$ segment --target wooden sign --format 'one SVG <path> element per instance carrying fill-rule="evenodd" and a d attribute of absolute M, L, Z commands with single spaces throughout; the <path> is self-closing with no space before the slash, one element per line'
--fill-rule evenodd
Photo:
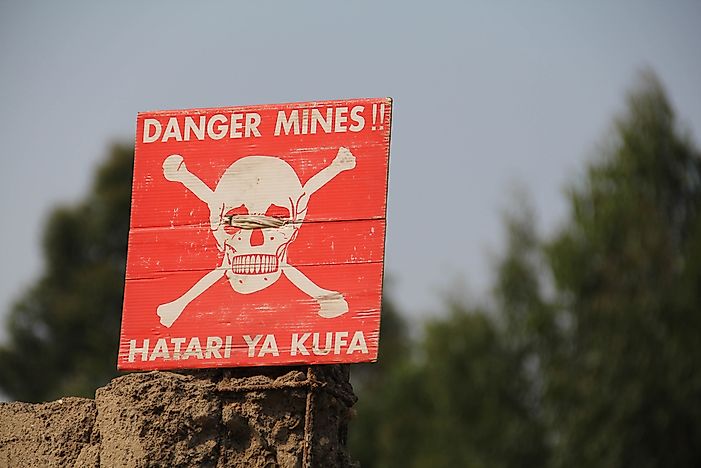
<path fill-rule="evenodd" d="M 381 98 L 139 113 L 137 127 L 130 231 L 118 369 L 132 370 L 362 362 L 377 360 L 383 268 L 391 108 L 391 99 Z"/>

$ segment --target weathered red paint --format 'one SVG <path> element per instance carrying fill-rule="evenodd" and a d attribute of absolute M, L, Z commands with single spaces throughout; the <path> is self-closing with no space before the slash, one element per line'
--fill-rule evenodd
<path fill-rule="evenodd" d="M 152 112 L 138 114 L 130 233 L 118 368 L 124 370 L 220 367 L 373 361 L 377 358 L 384 254 L 386 200 L 391 110 L 391 99 L 384 98 Z M 304 208 L 304 202 L 285 206 L 271 205 L 252 214 L 245 205 L 233 207 L 221 202 L 228 213 L 218 214 L 201 197 L 212 194 L 230 165 L 252 155 L 272 156 L 289 164 L 303 186 L 325 168 L 333 167 L 333 176 L 307 199 L 306 214 L 287 248 L 279 279 L 255 271 L 270 271 L 276 267 L 270 256 L 244 256 L 246 249 L 258 249 L 271 238 L 293 228 L 240 228 L 247 215 L 263 215 L 265 221 L 289 218 L 294 210 Z M 337 315 L 342 299 L 347 303 L 347 312 L 331 317 L 320 316 L 320 299 L 309 294 L 317 287 L 343 296 L 328 295 Z M 195 295 L 177 314 L 162 306 L 183 297 L 187 291 L 211 272 L 211 284 Z M 302 121 L 312 110 L 316 109 L 316 133 L 311 135 L 311 124 L 285 127 L 276 123 L 282 110 L 285 120 L 295 109 Z M 249 281 L 254 285 L 270 281 L 263 289 L 243 294 L 234 290 Z M 185 169 L 209 189 L 178 181 Z M 231 266 L 242 259 L 257 262 L 250 266 Z M 332 116 L 333 123 L 320 124 L 318 117 Z M 185 117 L 189 117 L 189 141 L 185 141 Z M 310 333 L 301 346 L 291 347 L 295 334 L 298 342 Z M 216 223 L 227 224 L 214 235 Z M 263 167 L 254 164 L 253 175 Z M 232 122 L 242 125 L 231 131 Z M 261 162 L 251 157 L 246 163 Z M 259 336 L 256 346 L 248 346 Z M 325 350 L 329 338 L 330 351 Z"/>

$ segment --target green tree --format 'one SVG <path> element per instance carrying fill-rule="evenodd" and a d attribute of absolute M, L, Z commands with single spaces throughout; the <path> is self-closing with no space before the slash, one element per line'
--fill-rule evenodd
<path fill-rule="evenodd" d="M 539 352 L 543 369 L 544 395 L 554 448 L 554 467 L 678 467 L 701 466 L 701 303 L 701 158 L 688 137 L 679 130 L 674 113 L 657 78 L 648 71 L 628 98 L 628 111 L 615 121 L 613 133 L 599 160 L 590 165 L 583 181 L 570 191 L 571 216 L 565 227 L 546 247 L 548 273 L 553 276 L 558 305 L 553 310 L 548 330 Z"/>
<path fill-rule="evenodd" d="M 485 310 L 477 309 L 471 310 L 456 304 L 451 307 L 451 316 L 446 320 L 428 324 L 424 347 L 426 354 L 424 362 L 426 395 L 432 406 L 429 430 L 433 440 L 418 460 L 422 466 L 507 467 L 543 467 L 546 454 L 542 441 L 543 432 L 529 399 L 529 384 L 523 352 L 511 346 Z"/>
<path fill-rule="evenodd" d="M 446 302 L 447 316 L 426 324 L 423 339 L 409 341 L 410 357 L 385 370 L 382 385 L 362 396 L 368 430 L 355 435 L 367 466 L 568 467 L 701 467 L 701 373 L 697 371 L 701 350 L 701 155 L 678 125 L 660 82 L 648 71 L 628 97 L 626 112 L 616 119 L 611 134 L 598 159 L 589 164 L 583 178 L 569 191 L 570 213 L 562 228 L 547 240 L 534 230 L 532 209 L 519 204 L 506 216 L 507 246 L 496 267 L 496 280 L 489 306 L 477 308 Z"/>
<path fill-rule="evenodd" d="M 427 323 L 423 339 L 411 343 L 414 352 L 410 358 L 397 362 L 382 379 L 382 385 L 374 386 L 372 393 L 361 391 L 357 419 L 363 423 L 352 426 L 353 452 L 364 466 L 393 467 L 476 467 L 543 466 L 546 454 L 543 442 L 543 430 L 529 401 L 528 381 L 521 353 L 508 345 L 501 337 L 501 332 L 484 310 L 446 301 L 447 316 Z"/>
<path fill-rule="evenodd" d="M 79 205 L 56 208 L 48 218 L 43 239 L 45 270 L 40 279 L 26 291 L 9 312 L 6 325 L 8 338 L 0 347 L 0 391 L 12 398 L 27 401 L 41 401 L 65 395 L 92 396 L 96 388 L 104 384 L 116 374 L 116 360 L 125 270 L 133 157 L 132 147 L 115 145 L 111 148 L 108 160 L 99 168 L 90 194 Z"/>
<path fill-rule="evenodd" d="M 408 334 L 407 324 L 388 295 L 384 295 L 382 302 L 379 357 L 376 363 L 359 364 L 352 367 L 352 382 L 358 398 L 349 435 L 349 442 L 353 456 L 363 466 L 372 466 L 379 453 L 379 429 L 382 425 L 384 399 L 379 396 L 385 391 L 385 387 L 392 384 L 397 378 L 393 375 L 409 360 L 412 342 Z"/>

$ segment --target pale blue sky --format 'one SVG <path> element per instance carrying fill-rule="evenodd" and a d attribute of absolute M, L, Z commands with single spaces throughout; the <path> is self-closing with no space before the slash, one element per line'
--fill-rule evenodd
<path fill-rule="evenodd" d="M 0 2 L 0 136 L 2 154 L 0 311 L 42 271 L 39 243 L 44 220 L 51 207 L 78 200 L 88 189 L 94 170 L 106 153 L 108 141 L 133 141 L 136 112 L 145 110 L 221 106 L 340 98 L 392 96 L 395 100 L 390 171 L 386 270 L 394 280 L 393 295 L 410 315 L 425 315 L 436 309 L 437 292 L 460 284 L 477 296 L 487 287 L 491 273 L 489 252 L 498 252 L 503 238 L 499 211 L 508 205 L 513 185 L 521 185 L 530 191 L 543 230 L 552 230 L 566 213 L 562 190 L 594 152 L 638 70 L 649 65 L 660 75 L 679 114 L 698 141 L 701 131 L 701 1 L 570 2 L 350 2 L 64 2 Z"/>

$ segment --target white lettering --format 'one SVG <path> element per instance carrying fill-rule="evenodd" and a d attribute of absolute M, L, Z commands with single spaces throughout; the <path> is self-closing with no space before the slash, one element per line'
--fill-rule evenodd
<path fill-rule="evenodd" d="M 241 130 L 243 129 L 243 114 L 239 113 L 235 113 L 231 115 L 230 138 L 236 139 L 237 138 L 242 138 L 243 134 Z"/>
<path fill-rule="evenodd" d="M 332 128 L 333 116 L 333 108 L 326 108 L 326 116 L 325 120 L 321 113 L 318 109 L 312 109 L 311 116 L 311 134 L 316 134 L 317 125 L 321 125 L 321 126 L 325 133 L 331 133 Z"/>
<path fill-rule="evenodd" d="M 178 360 L 181 358 L 181 349 L 182 345 L 186 342 L 186 338 L 171 338 L 171 343 L 175 345 L 174 351 L 173 354 L 173 359 Z"/>
<path fill-rule="evenodd" d="M 185 116 L 184 139 L 186 141 L 190 141 L 190 136 L 193 132 L 198 140 L 204 140 L 205 132 L 205 124 L 206 120 L 205 116 L 199 116 L 199 125 L 196 125 L 193 118 L 189 116 Z"/>
<path fill-rule="evenodd" d="M 232 342 L 232 337 L 230 336 L 226 336 L 225 341 L 224 358 L 226 359 L 230 358 L 231 354 Z"/>
<path fill-rule="evenodd" d="M 347 350 L 346 354 L 352 354 L 357 351 L 359 351 L 364 354 L 368 354 L 368 351 L 364 336 L 362 331 L 356 331 L 352 338 L 349 346 Z"/>
<path fill-rule="evenodd" d="M 291 350 L 290 354 L 293 356 L 297 355 L 298 352 L 303 355 L 309 355 L 309 352 L 304 345 L 304 343 L 311 335 L 311 333 L 304 333 L 300 338 L 298 333 L 293 333 L 292 338 L 292 343 Z"/>
<path fill-rule="evenodd" d="M 297 136 L 300 132 L 299 114 L 298 110 L 292 110 L 288 119 L 284 111 L 278 111 L 277 119 L 274 134 L 275 136 L 279 136 L 281 130 L 284 130 L 285 135 L 289 135 L 290 131 L 293 130 L 293 134 Z"/>
<path fill-rule="evenodd" d="M 258 357 L 262 357 L 266 354 L 273 354 L 273 356 L 279 356 L 279 353 L 275 338 L 275 336 L 271 334 L 267 334 L 265 339 L 261 347 Z"/>
<path fill-rule="evenodd" d="M 136 353 L 138 352 L 141 353 L 141 361 L 146 361 L 148 357 L 149 343 L 149 339 L 144 339 L 143 344 L 141 348 L 136 347 L 136 340 L 130 340 L 129 359 L 128 357 L 129 362 L 134 362 Z"/>
<path fill-rule="evenodd" d="M 149 358 L 149 361 L 153 361 L 157 358 L 168 359 L 171 357 L 169 352 L 168 345 L 165 338 L 159 338 Z"/>
<path fill-rule="evenodd" d="M 245 136 L 250 137 L 252 133 L 256 138 L 262 136 L 258 130 L 258 126 L 261 122 L 261 116 L 257 113 L 246 113 Z"/>
<path fill-rule="evenodd" d="M 186 337 L 158 338 L 153 348 L 151 350 L 149 339 L 143 339 L 142 347 L 138 345 L 138 340 L 129 340 L 129 347 L 128 362 L 134 362 L 135 360 L 146 361 L 169 360 L 186 360 L 190 358 L 203 359 L 230 359 L 232 352 L 232 336 L 221 337 L 217 336 L 208 336 L 206 340 L 206 347 L 201 344 L 206 338 L 192 337 Z M 277 352 L 277 347 L 273 337 L 270 344 L 270 337 L 266 339 L 264 354 Z M 255 346 L 263 335 L 259 335 L 251 344 Z M 183 353 L 182 351 L 185 347 L 185 343 L 189 343 Z"/>
<path fill-rule="evenodd" d="M 248 335 L 243 335 L 244 339 L 248 346 L 248 357 L 254 357 L 255 353 L 255 347 L 262 337 L 262 335 L 256 335 L 253 339 Z"/>
<path fill-rule="evenodd" d="M 195 357 L 198 359 L 203 359 L 203 355 L 201 345 L 198 337 L 192 337 L 185 352 L 182 355 L 181 359 L 186 360 L 191 357 Z"/>
<path fill-rule="evenodd" d="M 361 114 L 364 110 L 364 106 L 354 106 L 351 111 L 351 120 L 354 124 L 349 127 L 350 132 L 357 132 L 361 131 L 364 127 L 365 123 L 365 119 Z"/>
<path fill-rule="evenodd" d="M 335 109 L 335 117 L 334 132 L 339 133 L 346 132 L 346 128 L 345 125 L 347 121 L 347 117 L 346 115 L 348 111 L 348 107 L 339 107 Z"/>
<path fill-rule="evenodd" d="M 309 121 L 309 109 L 303 109 L 302 112 L 302 134 L 306 135 L 308 133 Z"/>
<path fill-rule="evenodd" d="M 221 359 L 221 355 L 219 350 L 222 346 L 223 342 L 221 338 L 216 336 L 212 336 L 207 338 L 205 353 L 205 358 L 209 359 L 213 356 L 216 358 Z"/>
<path fill-rule="evenodd" d="M 334 354 L 338 354 L 337 355 L 341 353 L 341 347 L 347 345 L 347 343 L 346 339 L 348 335 L 348 332 L 343 331 L 341 332 L 336 332 L 335 337 L 335 341 Z"/>
<path fill-rule="evenodd" d="M 144 125 L 143 140 L 142 138 L 143 143 L 150 143 L 154 142 L 158 140 L 161 134 L 162 128 L 161 123 L 156 119 L 149 118 L 144 120 Z M 153 134 L 151 134 L 151 129 L 155 130 Z"/>
<path fill-rule="evenodd" d="M 178 141 L 182 141 L 182 136 L 180 131 L 180 127 L 176 117 L 171 117 L 168 122 L 161 141 L 166 143 L 170 138 L 174 138 Z"/>
<path fill-rule="evenodd" d="M 333 339 L 333 332 L 327 332 L 326 335 L 325 345 L 323 349 L 319 348 L 319 338 L 320 334 L 316 332 L 313 335 L 313 345 L 312 350 L 315 355 L 324 355 L 328 354 L 331 350 Z"/>
<path fill-rule="evenodd" d="M 207 133 L 210 138 L 215 140 L 219 140 L 223 138 L 226 134 L 229 126 L 225 123 L 227 120 L 225 116 L 221 114 L 217 114 L 212 116 L 207 125 Z M 217 122 L 220 122 L 221 124 L 217 126 L 215 132 L 215 126 Z"/>

